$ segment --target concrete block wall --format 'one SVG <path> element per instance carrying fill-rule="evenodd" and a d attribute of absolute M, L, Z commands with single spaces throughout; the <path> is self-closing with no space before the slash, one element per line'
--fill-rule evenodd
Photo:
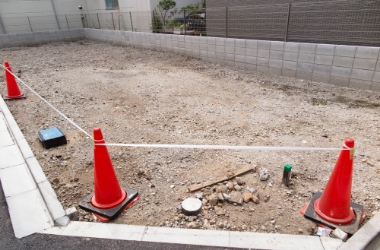
<path fill-rule="evenodd" d="M 81 39 L 89 39 L 102 41 L 116 45 L 133 46 L 164 51 L 169 51 L 183 54 L 213 63 L 232 66 L 236 68 L 292 77 L 360 89 L 380 91 L 380 47 L 353 46 L 321 44 L 240 39 L 193 36 L 185 36 L 166 34 L 137 32 L 113 30 L 87 29 L 68 30 L 10 34 L 0 34 L 0 48 L 15 46 L 22 46 L 61 41 L 73 41 Z"/>
<path fill-rule="evenodd" d="M 380 91 L 380 47 L 353 46 L 273 41 L 209 37 L 182 36 L 166 34 L 144 33 L 124 31 L 85 29 L 85 38 L 99 40 L 115 44 L 128 45 L 164 51 L 170 51 L 183 54 L 214 63 L 232 66 L 237 68 L 296 78 L 328 83 L 340 86 L 362 89 Z"/>
<path fill-rule="evenodd" d="M 0 48 L 3 48 L 15 46 L 25 46 L 36 45 L 46 43 L 62 41 L 74 41 L 82 39 L 85 39 L 84 33 L 84 29 L 74 29 L 70 30 L 48 31 L 38 32 L 34 32 L 11 34 L 0 34 Z"/>

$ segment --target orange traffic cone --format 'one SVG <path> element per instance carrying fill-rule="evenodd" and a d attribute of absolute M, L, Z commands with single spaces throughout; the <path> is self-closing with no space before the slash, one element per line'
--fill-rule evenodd
<path fill-rule="evenodd" d="M 4 63 L 6 70 L 5 69 L 6 77 L 6 82 L 8 94 L 4 97 L 4 101 L 5 100 L 19 99 L 26 98 L 26 95 L 25 95 L 20 91 L 16 81 L 14 75 L 12 75 L 12 71 L 10 67 L 8 62 L 6 62 Z"/>
<path fill-rule="evenodd" d="M 107 222 L 112 219 L 113 219 L 120 213 L 132 205 L 136 201 L 138 200 L 138 192 L 128 188 L 120 187 L 106 146 L 99 144 L 106 144 L 100 128 L 94 128 L 94 144 L 95 142 L 94 151 L 94 193 L 91 194 L 79 203 L 79 207 L 94 214 L 100 221 Z"/>
<path fill-rule="evenodd" d="M 334 228 L 338 227 L 342 230 L 350 234 L 356 232 L 359 226 L 360 220 L 363 214 L 363 206 L 350 202 L 351 196 L 352 177 L 353 167 L 354 140 L 350 138 L 346 140 L 329 180 L 322 194 L 320 193 L 315 193 L 305 212 L 305 217 Z"/>

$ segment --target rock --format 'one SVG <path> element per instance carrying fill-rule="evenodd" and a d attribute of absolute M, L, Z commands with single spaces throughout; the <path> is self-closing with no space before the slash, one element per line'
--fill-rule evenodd
<path fill-rule="evenodd" d="M 246 183 L 239 177 L 237 177 L 236 180 L 237 184 L 239 185 L 243 185 Z"/>
<path fill-rule="evenodd" d="M 203 223 L 203 227 L 206 228 L 208 228 L 210 225 L 208 220 L 206 219 L 204 219 Z"/>
<path fill-rule="evenodd" d="M 264 202 L 268 202 L 270 198 L 270 195 L 265 195 Z"/>
<path fill-rule="evenodd" d="M 259 200 L 257 196 L 252 194 L 252 198 L 251 198 L 254 203 L 259 204 Z"/>
<path fill-rule="evenodd" d="M 243 193 L 243 199 L 245 203 L 246 201 L 246 203 L 250 201 L 251 199 L 252 201 L 253 195 L 253 194 L 247 190 Z"/>
<path fill-rule="evenodd" d="M 145 172 L 143 170 L 139 169 L 137 173 L 138 175 L 139 176 L 145 175 L 144 174 Z"/>
<path fill-rule="evenodd" d="M 346 242 L 348 237 L 348 234 L 338 228 L 336 228 L 330 235 L 331 238 L 341 239 L 344 242 Z"/>
<path fill-rule="evenodd" d="M 228 189 L 230 190 L 234 190 L 234 184 L 232 182 L 228 182 L 227 185 Z"/>
<path fill-rule="evenodd" d="M 218 228 L 224 228 L 224 223 L 222 222 L 218 222 L 217 225 Z"/>
<path fill-rule="evenodd" d="M 217 206 L 216 207 L 215 205 L 214 210 L 217 216 L 218 215 L 225 215 L 225 210 L 224 209 Z"/>
<path fill-rule="evenodd" d="M 223 185 L 219 185 L 216 190 L 218 193 L 224 193 L 228 192 L 228 190 L 227 186 Z"/>
<path fill-rule="evenodd" d="M 257 189 L 256 191 L 253 187 L 247 186 L 246 189 L 247 190 L 253 194 L 257 191 Z"/>
<path fill-rule="evenodd" d="M 222 193 L 218 193 L 218 197 L 219 201 L 224 201 L 224 198 Z"/>
<path fill-rule="evenodd" d="M 240 192 L 234 191 L 230 193 L 230 197 L 231 197 L 229 201 L 232 203 L 235 203 L 239 205 L 242 205 L 243 201 L 243 198 Z"/>
<path fill-rule="evenodd" d="M 201 227 L 199 223 L 197 222 L 190 222 L 188 225 L 189 228 L 194 229 L 199 229 Z"/>
<path fill-rule="evenodd" d="M 223 193 L 223 196 L 225 200 L 230 200 L 231 197 L 229 197 L 231 196 L 225 193 Z"/>
<path fill-rule="evenodd" d="M 303 232 L 302 228 L 300 228 L 297 230 L 299 231 L 297 232 L 302 234 Z"/>
<path fill-rule="evenodd" d="M 236 191 L 241 191 L 242 189 L 242 187 L 238 185 L 235 185 L 234 188 Z"/>
<path fill-rule="evenodd" d="M 59 178 L 54 178 L 53 181 L 56 185 L 57 184 L 60 182 Z"/>
<path fill-rule="evenodd" d="M 211 219 L 210 221 L 210 225 L 215 225 L 216 223 L 215 219 Z"/>
<path fill-rule="evenodd" d="M 203 197 L 203 193 L 199 192 L 197 193 L 195 193 L 195 197 L 198 199 L 202 199 Z"/>
<path fill-rule="evenodd" d="M 175 186 L 174 185 L 170 185 L 170 187 L 172 190 Z"/>
<path fill-rule="evenodd" d="M 213 206 L 217 205 L 219 199 L 217 194 L 215 193 L 212 194 L 208 197 L 209 203 L 212 207 Z"/>
<path fill-rule="evenodd" d="M 260 168 L 259 171 L 259 176 L 261 181 L 265 181 L 268 180 L 269 176 L 268 171 L 268 169 L 264 168 Z"/>

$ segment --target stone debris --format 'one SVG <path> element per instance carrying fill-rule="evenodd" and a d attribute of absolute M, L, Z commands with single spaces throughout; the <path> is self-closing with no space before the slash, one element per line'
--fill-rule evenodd
<path fill-rule="evenodd" d="M 264 202 L 268 202 L 270 198 L 270 195 L 265 195 L 264 200 Z"/>
<path fill-rule="evenodd" d="M 253 194 L 247 190 L 243 193 L 243 199 L 245 203 L 246 201 L 246 203 L 250 201 L 251 199 L 252 201 L 253 195 Z"/>
<path fill-rule="evenodd" d="M 225 200 L 230 200 L 231 199 L 230 195 L 229 195 L 225 193 L 223 193 L 223 196 Z"/>
<path fill-rule="evenodd" d="M 265 181 L 269 179 L 268 169 L 264 168 L 260 168 L 259 171 L 259 176 L 261 181 Z"/>
<path fill-rule="evenodd" d="M 245 184 L 245 180 L 244 182 L 240 177 L 237 177 L 236 180 L 237 184 L 240 185 L 244 185 Z"/>
<path fill-rule="evenodd" d="M 236 191 L 232 191 L 230 194 L 230 198 L 231 197 L 229 201 L 229 202 L 239 204 L 237 205 L 242 205 L 243 201 L 243 198 L 241 193 Z"/>
<path fill-rule="evenodd" d="M 218 197 L 219 201 L 224 201 L 225 200 L 222 193 L 218 193 Z"/>
<path fill-rule="evenodd" d="M 255 195 L 253 194 L 251 199 L 252 199 L 253 202 L 257 204 L 259 204 L 259 198 Z"/>
<path fill-rule="evenodd" d="M 203 193 L 199 192 L 197 193 L 195 193 L 195 197 L 198 199 L 202 199 L 203 197 Z"/>
<path fill-rule="evenodd" d="M 341 230 L 342 229 L 336 228 L 330 235 L 330 237 L 335 238 L 341 239 L 343 242 L 347 241 L 348 237 L 348 234 Z"/>
<path fill-rule="evenodd" d="M 228 189 L 226 185 L 219 185 L 216 190 L 217 190 L 218 193 L 227 193 L 228 191 Z"/>
<path fill-rule="evenodd" d="M 257 191 L 252 187 L 248 186 L 247 186 L 246 189 L 253 194 Z"/>
<path fill-rule="evenodd" d="M 215 193 L 211 194 L 208 198 L 209 203 L 212 207 L 213 206 L 217 205 L 219 198 L 217 194 Z"/>
<path fill-rule="evenodd" d="M 214 210 L 217 216 L 218 215 L 225 215 L 225 210 L 223 208 L 216 206 L 215 205 Z"/>
<path fill-rule="evenodd" d="M 228 189 L 230 190 L 234 190 L 234 184 L 232 182 L 228 182 L 227 185 Z"/>

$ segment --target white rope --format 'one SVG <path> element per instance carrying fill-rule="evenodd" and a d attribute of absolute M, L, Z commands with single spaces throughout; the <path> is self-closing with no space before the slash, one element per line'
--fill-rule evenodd
<path fill-rule="evenodd" d="M 54 110 L 63 117 L 70 123 L 86 135 L 90 138 L 92 139 L 92 136 L 83 129 L 73 121 L 66 116 L 51 104 L 46 100 L 42 97 L 30 87 L 24 82 L 4 66 L 0 64 L 4 69 L 10 73 L 18 80 L 22 83 L 33 93 L 43 101 Z"/>
<path fill-rule="evenodd" d="M 127 144 L 105 143 L 95 143 L 96 146 L 108 146 L 131 147 L 137 147 L 160 148 L 174 148 L 197 149 L 214 149 L 229 150 L 227 149 L 236 150 L 256 150 L 277 151 L 332 151 L 351 150 L 348 148 L 325 148 L 303 147 L 285 147 L 263 146 L 236 146 L 214 145 L 195 145 L 173 144 Z"/>

